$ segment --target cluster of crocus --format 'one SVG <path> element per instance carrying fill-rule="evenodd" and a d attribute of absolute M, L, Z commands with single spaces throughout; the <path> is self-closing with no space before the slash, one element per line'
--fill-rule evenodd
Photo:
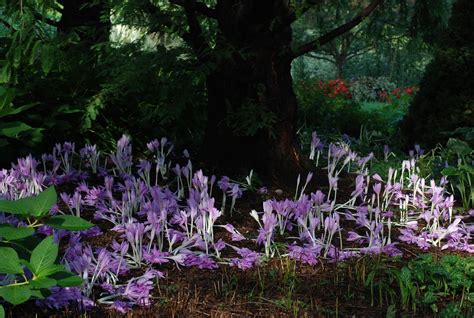
<path fill-rule="evenodd" d="M 387 180 L 383 180 L 379 175 L 369 175 L 369 166 L 374 157 L 373 153 L 363 157 L 351 150 L 348 142 L 330 143 L 325 147 L 314 132 L 310 150 L 310 158 L 318 163 L 323 155 L 327 165 L 329 187 L 327 193 L 317 191 L 308 195 L 304 192 L 313 174 L 309 174 L 304 185 L 300 189 L 300 177 L 298 177 L 294 200 L 268 200 L 263 203 L 263 212 L 252 211 L 251 215 L 258 223 L 260 228 L 257 243 L 263 246 L 267 256 L 274 256 L 276 247 L 274 240 L 275 232 L 282 236 L 287 234 L 288 239 L 295 240 L 289 247 L 287 256 L 315 265 L 317 258 L 326 258 L 339 260 L 361 254 L 383 253 L 392 256 L 402 255 L 397 247 L 398 241 L 415 244 L 424 249 L 431 246 L 472 251 L 474 247 L 471 237 L 472 227 L 464 223 L 461 216 L 454 216 L 454 198 L 446 190 L 447 179 L 443 178 L 438 185 L 434 180 L 426 180 L 418 176 L 417 160 L 423 152 L 418 145 L 408 159 L 402 162 L 400 169 L 389 168 Z M 339 202 L 337 194 L 339 175 L 345 170 L 355 177 L 355 188 L 346 202 Z M 349 231 L 341 227 L 341 219 L 354 223 Z M 393 237 L 395 226 L 401 235 L 397 238 Z M 316 148 L 320 154 L 316 157 Z"/>
<path fill-rule="evenodd" d="M 87 145 L 78 151 L 73 143 L 56 144 L 51 154 L 43 154 L 41 162 L 30 156 L 13 163 L 11 169 L 0 170 L 0 198 L 13 200 L 38 194 L 51 184 L 63 189 L 58 203 L 50 213 L 70 213 L 78 216 L 87 211 L 97 221 L 108 222 L 112 228 L 114 239 L 110 246 L 95 247 L 88 243 L 88 237 L 102 235 L 98 227 L 85 231 L 74 233 L 54 230 L 48 227 L 40 228 L 39 233 L 51 235 L 64 242 L 65 249 L 61 260 L 66 267 L 83 278 L 85 284 L 79 289 L 65 289 L 62 296 L 60 287 L 53 290 L 51 297 L 37 303 L 56 308 L 79 301 L 84 305 L 92 306 L 98 303 L 107 304 L 123 313 L 134 305 L 150 305 L 151 293 L 155 285 L 154 280 L 164 276 L 153 267 L 172 262 L 178 266 L 195 266 L 202 269 L 215 269 L 219 263 L 231 265 L 246 269 L 259 264 L 260 254 L 250 250 L 242 250 L 238 253 L 242 258 L 221 258 L 221 251 L 225 248 L 234 249 L 221 240 L 215 240 L 214 230 L 223 228 L 231 233 L 233 242 L 247 239 L 231 224 L 215 224 L 222 213 L 215 205 L 216 200 L 213 196 L 213 186 L 216 181 L 216 176 L 206 177 L 201 170 L 194 172 L 187 150 L 179 160 L 187 160 L 187 164 L 181 167 L 178 163 L 174 164 L 169 160 L 174 146 L 165 138 L 147 144 L 151 157 L 150 161 L 142 157 L 136 167 L 133 160 L 132 145 L 129 137 L 123 136 L 117 143 L 116 151 L 108 155 L 100 152 L 95 145 Z M 235 204 L 247 188 L 223 176 L 219 184 L 223 197 L 231 196 L 231 211 L 236 211 Z M 139 277 L 128 278 L 131 269 L 145 269 L 145 274 Z M 19 221 L 11 216 L 7 218 L 0 211 L 0 220 L 16 225 Z M 95 302 L 89 298 L 93 293 L 100 296 Z M 247 179 L 247 186 L 251 185 L 251 175 Z M 226 202 L 222 202 L 222 212 Z"/>
<path fill-rule="evenodd" d="M 64 243 L 65 249 L 61 259 L 65 266 L 82 277 L 84 281 L 82 288 L 54 289 L 50 297 L 37 303 L 56 308 L 79 301 L 81 306 L 93 306 L 99 302 L 124 313 L 135 305 L 146 306 L 152 302 L 154 283 L 165 275 L 158 269 L 164 264 L 212 270 L 223 264 L 246 270 L 262 264 L 265 258 L 283 255 L 310 265 L 316 265 L 320 259 L 339 261 L 362 254 L 382 253 L 393 256 L 402 255 L 397 246 L 400 242 L 414 244 L 423 249 L 431 247 L 450 248 L 474 252 L 472 237 L 474 227 L 466 221 L 474 214 L 459 216 L 454 206 L 454 198 L 446 190 L 448 179 L 437 181 L 420 178 L 417 162 L 423 151 L 419 146 L 396 168 L 390 168 L 386 179 L 368 173 L 375 154 L 361 155 L 352 150 L 348 139 L 335 143 L 326 144 L 313 132 L 310 148 L 310 159 L 327 171 L 328 189 L 309 189 L 314 174 L 308 173 L 304 181 L 298 176 L 294 197 L 280 200 L 267 197 L 260 213 L 253 209 L 250 214 L 258 226 L 257 232 L 243 235 L 237 226 L 221 222 L 223 214 L 236 212 L 236 200 L 252 187 L 252 171 L 243 184 L 225 177 L 206 176 L 202 170 L 194 170 L 187 150 L 180 156 L 172 156 L 173 146 L 166 138 L 150 142 L 147 146 L 151 156 L 134 163 L 130 139 L 124 135 L 118 142 L 116 151 L 108 155 L 97 150 L 96 146 L 88 145 L 78 151 L 73 143 L 58 144 L 51 154 L 44 154 L 40 162 L 31 156 L 15 162 L 10 169 L 0 170 L 0 197 L 13 200 L 38 194 L 50 185 L 65 186 L 58 203 L 50 213 L 68 213 L 76 215 L 93 215 L 94 219 L 110 225 L 113 242 L 108 246 L 96 247 L 87 242 L 90 237 L 103 234 L 98 227 L 75 233 L 54 230 L 45 226 L 38 232 L 53 236 Z M 354 187 L 350 195 L 341 196 L 339 182 L 344 175 L 354 179 Z M 18 224 L 19 220 L 0 213 L 1 223 Z M 285 240 L 288 245 L 286 253 L 280 253 L 276 238 Z M 244 240 L 255 240 L 255 250 L 239 246 Z M 223 257 L 225 248 L 233 257 Z M 130 272 L 143 273 L 136 277 L 130 277 Z M 215 235 L 218 230 L 227 236 Z M 259 193 L 269 193 L 262 188 Z M 94 302 L 89 298 L 96 295 Z"/>

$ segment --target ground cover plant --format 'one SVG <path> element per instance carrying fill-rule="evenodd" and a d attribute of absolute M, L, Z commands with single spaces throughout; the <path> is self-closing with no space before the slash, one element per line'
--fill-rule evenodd
<path fill-rule="evenodd" d="M 207 284 L 212 284 L 216 294 L 258 300 L 287 314 L 296 315 L 306 312 L 343 313 L 351 308 L 337 303 L 330 310 L 301 297 L 301 270 L 318 272 L 326 266 L 334 269 L 332 280 L 341 283 L 349 280 L 355 289 L 337 297 L 337 302 L 356 297 L 364 300 L 380 312 L 449 312 L 466 313 L 474 300 L 470 292 L 472 272 L 467 254 L 474 252 L 471 224 L 474 212 L 456 205 L 446 175 L 438 180 L 423 178 L 417 165 L 423 153 L 419 147 L 397 167 L 389 168 L 385 178 L 371 172 L 372 162 L 387 159 L 354 152 L 349 141 L 328 142 L 314 132 L 308 151 L 315 171 L 298 177 L 294 189 L 276 190 L 256 186 L 253 171 L 241 183 L 225 176 L 207 176 L 193 164 L 189 153 L 177 154 L 166 137 L 147 144 L 148 154 L 135 159 L 130 138 L 124 135 L 117 143 L 115 152 L 105 154 L 91 144 L 79 149 L 72 143 L 57 144 L 52 153 L 37 159 L 32 157 L 22 158 L 0 173 L 2 224 L 2 252 L 14 262 L 3 269 L 2 293 L 7 311 L 21 314 L 21 307 L 10 307 L 30 298 L 38 312 L 51 313 L 67 310 L 99 312 L 145 310 L 159 306 L 170 309 L 166 295 L 174 285 L 169 283 L 179 273 L 205 276 L 214 271 L 222 275 L 220 282 L 212 273 Z M 30 261 L 18 260 L 12 247 L 21 246 L 20 240 L 30 235 L 42 242 L 31 250 L 25 249 Z M 42 276 L 35 260 L 38 250 L 53 250 L 46 262 L 57 268 Z M 18 285 L 31 286 L 31 293 L 14 299 L 5 291 Z M 413 258 L 413 254 L 424 251 L 453 255 L 441 257 L 441 270 L 431 255 Z M 272 295 L 265 285 L 280 279 L 277 299 L 266 298 Z M 68 270 L 68 282 L 64 283 L 53 273 Z M 243 197 L 252 198 L 251 204 L 239 204 Z M 240 306 L 241 313 L 250 310 L 249 304 Z M 60 191 L 57 201 L 52 185 Z M 195 301 L 196 308 L 207 306 Z M 82 284 L 72 277 L 82 277 Z M 361 294 L 353 295 L 359 287 Z"/>

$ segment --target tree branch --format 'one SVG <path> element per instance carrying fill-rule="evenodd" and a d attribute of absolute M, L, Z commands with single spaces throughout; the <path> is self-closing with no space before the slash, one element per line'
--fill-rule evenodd
<path fill-rule="evenodd" d="M 194 11 L 199 13 L 209 18 L 217 19 L 217 13 L 215 9 L 209 7 L 205 4 L 201 2 L 192 1 L 186 0 L 169 0 L 170 3 L 183 7 L 187 7 Z"/>
<path fill-rule="evenodd" d="M 202 61 L 208 60 L 211 49 L 208 43 L 205 38 L 200 24 L 196 16 L 193 4 L 189 3 L 184 4 L 183 6 L 188 23 L 189 27 L 189 33 L 184 36 L 183 39 L 188 42 L 194 50 L 198 58 Z"/>
<path fill-rule="evenodd" d="M 384 0 L 373 0 L 370 4 L 359 13 L 356 17 L 344 24 L 320 37 L 301 46 L 299 48 L 293 49 L 292 56 L 293 59 L 312 51 L 329 42 L 335 38 L 349 31 L 358 25 L 375 10 L 378 6 L 384 2 Z"/>
<path fill-rule="evenodd" d="M 311 53 L 307 55 L 308 57 L 316 59 L 324 60 L 332 63 L 335 64 L 336 62 L 335 60 L 321 55 L 316 55 L 315 53 Z"/>

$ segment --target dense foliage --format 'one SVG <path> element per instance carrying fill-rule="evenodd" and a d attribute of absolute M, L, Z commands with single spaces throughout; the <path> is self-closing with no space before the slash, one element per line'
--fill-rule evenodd
<path fill-rule="evenodd" d="M 474 127 L 474 37 L 471 31 L 474 26 L 472 15 L 474 11 L 474 3 L 470 1 L 458 1 L 453 8 L 453 13 L 448 28 L 440 38 L 439 47 L 433 61 L 428 67 L 423 79 L 420 84 L 420 90 L 411 106 L 403 127 L 407 141 L 407 145 L 417 142 L 432 147 L 439 143 L 445 143 L 449 137 L 448 133 L 460 127 Z"/>

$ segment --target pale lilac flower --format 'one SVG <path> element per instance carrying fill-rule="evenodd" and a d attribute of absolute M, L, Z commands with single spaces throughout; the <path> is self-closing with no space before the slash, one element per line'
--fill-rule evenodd
<path fill-rule="evenodd" d="M 243 270 L 245 270 L 255 267 L 253 266 L 258 266 L 261 262 L 261 254 L 251 250 L 247 248 L 234 248 L 241 257 L 242 258 L 232 258 L 230 264 L 231 266 L 235 266 Z"/>
<path fill-rule="evenodd" d="M 186 259 L 184 261 L 185 266 L 192 267 L 190 266 L 195 266 L 199 268 L 200 269 L 214 269 L 218 268 L 218 266 L 215 261 L 208 256 L 208 255 L 204 254 L 196 255 L 191 253 L 186 255 Z"/>
<path fill-rule="evenodd" d="M 294 243 L 288 246 L 288 256 L 293 259 L 298 260 L 304 263 L 311 265 L 316 265 L 318 262 L 317 258 L 320 256 L 321 250 L 321 246 L 319 245 L 311 246 L 313 245 L 307 245 L 303 247 L 297 245 Z"/>
<path fill-rule="evenodd" d="M 117 300 L 113 302 L 113 303 L 110 307 L 110 308 L 123 314 L 125 314 L 132 309 L 132 305 L 130 303 L 118 300 Z"/>

